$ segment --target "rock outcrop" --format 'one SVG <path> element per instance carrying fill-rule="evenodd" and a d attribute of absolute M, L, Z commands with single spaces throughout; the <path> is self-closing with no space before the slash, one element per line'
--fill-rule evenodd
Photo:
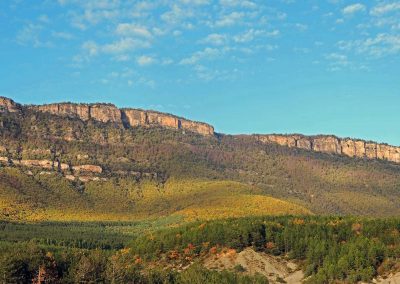
<path fill-rule="evenodd" d="M 204 123 L 191 121 L 189 120 L 172 115 L 153 111 L 148 111 L 136 109 L 122 109 L 122 115 L 123 119 L 131 126 L 139 126 L 150 127 L 159 126 L 168 128 L 184 130 L 194 132 L 206 136 L 210 136 L 214 135 L 214 129 L 211 125 Z"/>
<path fill-rule="evenodd" d="M 264 143 L 274 143 L 292 148 L 299 148 L 318 152 L 343 155 L 353 157 L 385 160 L 397 163 L 400 163 L 400 147 L 393 146 L 360 140 L 347 138 L 342 139 L 334 136 L 324 135 L 313 136 L 293 135 L 279 135 L 273 134 L 271 135 L 255 135 L 256 139 Z"/>
<path fill-rule="evenodd" d="M 104 104 L 93 104 L 95 105 L 90 105 L 89 108 L 90 118 L 105 123 L 111 122 L 112 123 L 122 123 L 121 116 L 121 110 L 119 110 L 116 106 L 112 105 Z"/>
<path fill-rule="evenodd" d="M 153 111 L 149 111 L 137 109 L 119 109 L 115 106 L 111 104 L 86 104 L 60 103 L 59 104 L 37 105 L 27 107 L 35 111 L 46 112 L 60 116 L 64 116 L 74 118 L 78 118 L 84 121 L 93 120 L 105 123 L 113 123 L 122 124 L 127 127 L 136 127 L 140 126 L 145 127 L 161 127 L 194 132 L 206 136 L 210 136 L 214 135 L 214 129 L 211 125 L 204 123 L 192 121 L 172 115 Z"/>
<path fill-rule="evenodd" d="M 15 160 L 13 162 L 14 164 L 29 167 L 36 167 L 45 169 L 60 168 L 61 170 L 65 170 L 69 169 L 69 168 L 68 164 L 55 162 L 53 163 L 52 161 L 48 160 L 23 160 L 19 161 Z"/>
<path fill-rule="evenodd" d="M 94 173 L 101 174 L 102 172 L 102 168 L 100 166 L 92 165 L 82 165 L 78 166 L 73 166 L 73 170 L 74 172 L 83 173 L 81 172 Z"/>
<path fill-rule="evenodd" d="M 12 159 L 13 164 L 22 166 L 30 168 L 55 169 L 59 169 L 63 171 L 70 170 L 70 166 L 68 164 L 59 162 L 54 160 L 54 164 L 51 160 L 18 160 Z M 101 166 L 95 165 L 91 165 L 87 164 L 85 165 L 78 165 L 72 166 L 72 170 L 77 173 L 84 173 L 101 174 L 103 171 Z M 5 163 L 9 161 L 7 157 L 0 156 L 0 163 Z"/>
<path fill-rule="evenodd" d="M 3 112 L 10 112 L 14 113 L 16 112 L 20 112 L 21 108 L 21 106 L 10 99 L 5 97 L 0 97 L 0 113 Z"/>

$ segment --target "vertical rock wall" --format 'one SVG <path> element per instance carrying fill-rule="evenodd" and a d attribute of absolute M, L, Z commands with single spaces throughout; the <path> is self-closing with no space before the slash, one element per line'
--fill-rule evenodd
<path fill-rule="evenodd" d="M 362 140 L 348 139 L 350 138 L 342 139 L 332 136 L 308 136 L 310 137 L 299 135 L 256 135 L 255 137 L 260 141 L 264 143 L 274 143 L 293 148 L 298 148 L 320 152 L 334 154 L 338 154 L 353 157 L 388 160 L 393 162 L 400 163 L 400 147 L 397 147 L 384 144 L 380 144 L 373 142 L 367 142 Z"/>
<path fill-rule="evenodd" d="M 125 126 L 132 127 L 142 126 L 145 127 L 153 127 L 157 126 L 174 129 L 181 129 L 197 133 L 206 136 L 210 136 L 214 135 L 214 129 L 212 126 L 205 123 L 191 121 L 168 114 L 151 111 L 148 111 L 136 109 L 119 109 L 115 106 L 110 104 L 83 104 L 61 103 L 59 104 L 54 104 L 29 106 L 29 108 L 36 111 L 47 112 L 56 115 L 64 116 L 82 119 L 84 121 L 91 119 L 105 123 L 115 123 L 119 124 L 123 123 Z"/>

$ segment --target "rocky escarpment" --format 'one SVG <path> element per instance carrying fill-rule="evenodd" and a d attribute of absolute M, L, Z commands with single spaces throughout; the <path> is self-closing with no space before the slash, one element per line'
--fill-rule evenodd
<path fill-rule="evenodd" d="M 13 112 L 11 113 L 19 112 L 21 109 L 21 105 L 20 105 L 16 103 L 12 100 L 8 98 L 2 97 L 0 95 L 0 113 L 5 112 Z"/>
<path fill-rule="evenodd" d="M 27 108 L 31 110 L 50 113 L 54 115 L 81 119 L 84 121 L 93 120 L 105 123 L 113 123 L 122 125 L 127 128 L 136 127 L 163 127 L 167 128 L 194 132 L 206 136 L 214 136 L 214 129 L 211 125 L 204 123 L 192 121 L 169 114 L 145 110 L 128 108 L 120 109 L 111 104 L 86 104 L 60 103 L 44 105 L 38 105 L 22 106 L 7 98 L 0 97 L 0 112 L 18 113 Z M 270 135 L 254 135 L 258 140 L 264 143 L 274 143 L 292 148 L 296 148 L 325 153 L 337 154 L 352 157 L 387 160 L 392 162 L 400 163 L 400 147 L 398 147 L 355 139 L 347 138 L 340 138 L 329 135 L 307 136 L 295 134 L 293 135 L 286 135 L 272 134 Z"/>
<path fill-rule="evenodd" d="M 192 121 L 172 115 L 153 111 L 149 111 L 138 109 L 132 109 L 128 108 L 124 109 L 119 109 L 115 106 L 111 104 L 84 104 L 62 103 L 56 103 L 58 104 L 39 105 L 27 106 L 32 110 L 51 113 L 51 114 L 76 118 L 86 121 L 91 119 L 105 123 L 113 123 L 122 124 L 127 127 L 135 127 L 139 126 L 146 127 L 163 127 L 194 132 L 202 135 L 209 136 L 214 135 L 214 129 L 211 125 L 204 123 Z"/>
<path fill-rule="evenodd" d="M 325 135 L 314 136 L 292 135 L 255 135 L 256 139 L 264 143 L 274 143 L 292 148 L 299 148 L 312 151 L 343 155 L 353 157 L 385 160 L 397 163 L 400 163 L 400 147 L 393 146 L 349 138 L 340 138 L 333 136 Z"/>

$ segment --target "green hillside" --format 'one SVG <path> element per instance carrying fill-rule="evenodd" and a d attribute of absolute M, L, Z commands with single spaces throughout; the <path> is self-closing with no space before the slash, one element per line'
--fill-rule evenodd
<path fill-rule="evenodd" d="M 1 202 L 5 218 L 19 219 L 96 220 L 126 220 L 179 213 L 192 219 L 199 217 L 210 218 L 217 213 L 227 216 L 248 214 L 238 206 L 238 199 L 244 202 L 246 208 L 252 208 L 252 214 L 288 213 L 275 208 L 289 208 L 289 213 L 304 212 L 304 207 L 316 214 L 348 214 L 378 216 L 394 216 L 400 214 L 400 165 L 384 161 L 358 159 L 294 149 L 271 144 L 262 144 L 251 136 L 232 136 L 218 134 L 206 137 L 193 133 L 161 128 L 125 128 L 121 125 L 61 117 L 25 109 L 22 114 L 2 113 L 0 117 L 1 156 L 5 159 L 40 160 L 58 161 L 67 165 L 100 165 L 104 172 L 93 176 L 99 181 L 91 182 L 68 181 L 65 177 L 73 172 L 69 170 L 61 170 L 56 167 L 46 170 L 3 163 L 2 178 L 0 182 L 2 198 Z M 288 201 L 290 205 L 276 206 L 276 200 L 269 202 L 270 197 Z"/>
<path fill-rule="evenodd" d="M 0 222 L 0 280 L 6 283 L 27 283 L 41 275 L 41 280 L 50 283 L 144 283 L 148 284 L 165 283 L 210 283 L 214 284 L 227 283 L 284 283 L 282 279 L 273 275 L 266 267 L 266 275 L 257 273 L 252 270 L 259 259 L 282 265 L 290 261 L 292 265 L 288 273 L 300 272 L 305 283 L 315 284 L 334 283 L 371 283 L 372 279 L 383 276 L 390 281 L 391 273 L 400 271 L 400 219 L 379 219 L 352 217 L 291 216 L 269 217 L 250 217 L 196 222 L 180 226 L 172 225 L 176 220 L 164 220 L 164 223 L 140 222 L 61 222 L 19 223 Z M 249 259 L 246 266 L 238 265 L 225 269 L 219 265 L 206 268 L 206 263 L 224 258 L 230 262 L 243 252 L 251 253 L 254 258 Z"/>

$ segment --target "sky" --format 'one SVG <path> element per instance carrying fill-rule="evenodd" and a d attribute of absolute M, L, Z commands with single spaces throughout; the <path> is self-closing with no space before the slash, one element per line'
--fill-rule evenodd
<path fill-rule="evenodd" d="M 354 137 L 400 145 L 400 1 L 392 0 L 351 1 L 339 0 L 166 0 L 144 1 L 121 0 L 0 0 L 0 96 L 9 97 L 20 103 L 37 104 L 63 101 L 82 102 L 109 102 L 121 107 L 152 109 L 210 123 L 215 126 L 217 132 L 232 134 L 245 133 L 280 133 L 333 134 L 343 137 Z"/>

